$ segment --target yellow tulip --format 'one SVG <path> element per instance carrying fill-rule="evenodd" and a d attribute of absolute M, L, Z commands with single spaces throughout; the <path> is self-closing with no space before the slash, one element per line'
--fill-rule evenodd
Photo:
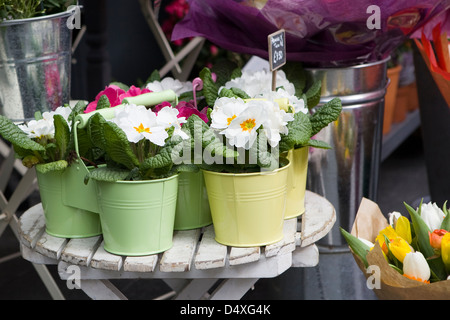
<path fill-rule="evenodd" d="M 376 240 L 379 244 L 385 254 L 387 254 L 388 253 L 387 248 L 387 246 L 385 242 L 385 235 L 389 240 L 398 237 L 398 235 L 392 226 L 388 225 L 390 226 L 388 226 L 379 232 L 378 237 L 377 235 Z"/>
<path fill-rule="evenodd" d="M 397 236 L 397 237 L 391 240 L 390 241 L 389 245 L 389 249 L 396 258 L 401 262 L 403 262 L 404 258 L 405 258 L 406 254 L 413 252 L 413 251 L 412 247 L 408 244 L 406 240 L 405 240 L 399 236 Z"/>
<path fill-rule="evenodd" d="M 450 271 L 450 233 L 447 233 L 442 237 L 441 242 L 441 256 L 446 268 L 449 273 Z"/>
<path fill-rule="evenodd" d="M 396 233 L 410 244 L 411 244 L 412 240 L 411 231 L 411 226 L 409 221 L 406 217 L 402 216 L 401 216 L 397 219 L 396 223 L 395 228 Z"/>

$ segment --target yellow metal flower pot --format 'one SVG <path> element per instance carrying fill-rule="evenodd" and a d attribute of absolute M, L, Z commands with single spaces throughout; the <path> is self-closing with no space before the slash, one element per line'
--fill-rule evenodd
<path fill-rule="evenodd" d="M 270 172 L 244 173 L 240 174 L 222 173 L 203 171 L 210 205 L 216 241 L 225 245 L 240 247 L 246 247 L 267 245 L 279 241 L 283 238 L 283 228 L 286 199 L 288 169 L 290 164 Z"/>
<path fill-rule="evenodd" d="M 287 199 L 285 219 L 291 219 L 299 216 L 305 212 L 305 195 L 307 178 L 308 158 L 309 147 L 305 147 L 297 149 L 290 150 L 287 157 L 291 164 L 291 165 L 288 171 L 287 194 Z"/>

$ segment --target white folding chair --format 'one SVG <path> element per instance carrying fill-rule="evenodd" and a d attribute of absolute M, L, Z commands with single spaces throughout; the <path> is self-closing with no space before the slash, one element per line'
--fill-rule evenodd
<path fill-rule="evenodd" d="M 195 37 L 175 55 L 158 21 L 159 10 L 162 0 L 139 0 L 144 17 L 149 25 L 162 52 L 167 62 L 159 71 L 161 77 L 164 77 L 170 70 L 176 79 L 183 81 L 187 80 L 205 41 L 204 37 Z M 181 67 L 179 62 L 185 59 Z"/>
<path fill-rule="evenodd" d="M 16 212 L 20 205 L 32 192 L 38 188 L 35 169 L 27 169 L 14 155 L 14 150 L 7 145 L 1 138 L 0 141 L 0 154 L 4 159 L 0 168 L 0 238 L 9 225 L 17 239 L 19 239 L 18 229 L 18 219 Z M 53 299 L 58 300 L 62 300 L 65 298 L 45 265 L 32 263 L 34 267 Z M 4 193 L 14 169 L 22 175 L 22 178 L 9 199 L 6 199 Z M 20 252 L 9 255 L 0 259 L 1 262 L 5 262 L 20 255 Z"/>

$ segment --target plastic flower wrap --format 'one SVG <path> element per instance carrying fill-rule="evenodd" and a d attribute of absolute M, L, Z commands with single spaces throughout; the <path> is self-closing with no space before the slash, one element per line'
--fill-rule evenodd
<path fill-rule="evenodd" d="M 16 124 L 5 117 L 0 115 L 0 135 L 12 144 L 17 158 L 21 159 L 23 164 L 29 168 L 39 165 L 39 170 L 43 172 L 53 170 L 61 170 L 67 167 L 70 161 L 71 152 L 73 151 L 73 144 L 71 128 L 72 120 L 76 114 L 81 113 L 86 104 L 80 101 L 72 108 L 68 106 L 60 106 L 53 111 L 41 113 L 36 111 L 35 119 L 23 124 Z"/>
<path fill-rule="evenodd" d="M 408 37 L 429 21 L 450 7 L 449 0 L 377 1 L 347 1 L 325 0 L 199 0 L 191 1 L 189 12 L 185 18 L 175 26 L 172 35 L 172 41 L 195 36 L 202 36 L 219 46 L 231 51 L 259 56 L 266 59 L 268 57 L 267 42 L 268 35 L 282 28 L 286 30 L 286 41 L 287 59 L 291 61 L 299 61 L 323 65 L 347 65 L 378 60 L 389 56 L 392 51 Z"/>
<path fill-rule="evenodd" d="M 450 299 L 450 247 L 450 217 L 445 204 L 441 210 L 435 203 L 422 203 L 415 209 L 405 204 L 411 220 L 397 212 L 390 213 L 387 221 L 376 204 L 367 199 L 363 198 L 354 223 L 351 233 L 341 228 L 341 232 L 349 245 L 360 267 L 363 271 L 370 266 L 377 265 L 380 269 L 381 288 L 375 291 L 380 298 L 395 299 Z"/>

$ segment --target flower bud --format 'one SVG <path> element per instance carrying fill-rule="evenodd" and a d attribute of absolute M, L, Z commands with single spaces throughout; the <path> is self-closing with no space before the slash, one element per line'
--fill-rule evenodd
<path fill-rule="evenodd" d="M 403 262 L 403 275 L 408 278 L 411 279 L 427 283 L 429 283 L 429 279 L 431 274 L 430 269 L 427 262 L 425 258 L 421 252 L 411 252 L 405 255 Z"/>
<path fill-rule="evenodd" d="M 441 242 L 441 256 L 447 270 L 447 272 L 450 272 L 450 232 L 448 232 L 442 237 Z"/>
<path fill-rule="evenodd" d="M 435 249 L 441 250 L 441 241 L 443 236 L 447 233 L 449 232 L 444 229 L 436 229 L 432 232 L 433 233 L 429 232 L 430 245 Z"/>
<path fill-rule="evenodd" d="M 408 244 L 411 244 L 412 240 L 411 231 L 411 226 L 409 221 L 406 217 L 402 216 L 400 216 L 397 220 L 395 226 L 395 230 L 398 235 L 408 242 Z"/>
<path fill-rule="evenodd" d="M 404 259 L 407 254 L 413 252 L 413 250 L 411 246 L 402 238 L 398 236 L 399 237 L 393 238 L 389 244 L 389 249 L 396 258 L 402 263 Z"/>
<path fill-rule="evenodd" d="M 422 204 L 421 209 L 421 217 L 422 219 L 426 224 L 429 228 L 431 230 L 439 229 L 443 220 L 445 216 L 444 212 L 435 204 L 437 203 L 431 203 L 431 202 L 427 204 Z"/>

